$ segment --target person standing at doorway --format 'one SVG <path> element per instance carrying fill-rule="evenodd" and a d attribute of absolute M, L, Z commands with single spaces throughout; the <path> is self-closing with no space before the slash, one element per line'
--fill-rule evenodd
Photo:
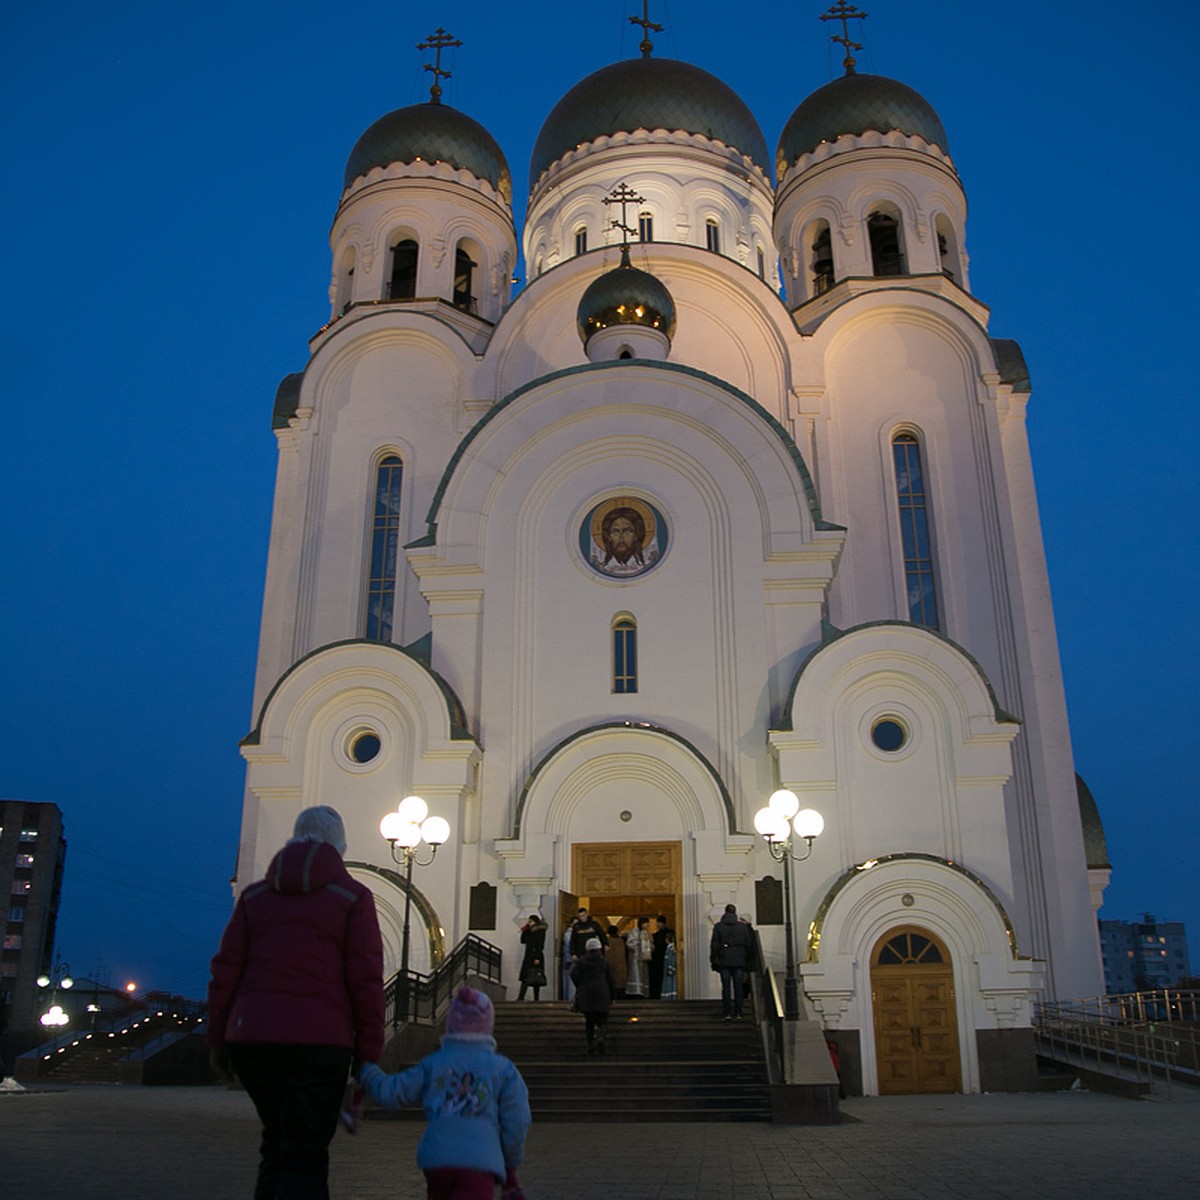
<path fill-rule="evenodd" d="M 649 965 L 649 998 L 653 1000 L 661 999 L 662 995 L 667 946 L 674 943 L 675 937 L 674 930 L 668 926 L 666 915 L 659 913 L 655 920 L 655 930 L 651 936 L 652 944 L 652 953 Z"/>
<path fill-rule="evenodd" d="M 538 1000 L 541 988 L 547 984 L 545 957 L 545 943 L 548 926 L 538 911 L 532 911 L 521 929 L 520 940 L 525 949 L 519 974 L 520 986 L 517 1000 L 524 1000 L 528 989 L 532 989 L 534 1002 Z"/>
<path fill-rule="evenodd" d="M 625 998 L 628 979 L 628 972 L 626 956 L 626 946 L 624 942 L 618 935 L 618 928 L 610 923 L 608 927 L 608 940 L 605 950 L 606 957 L 612 969 L 616 989 L 615 998 Z"/>
<path fill-rule="evenodd" d="M 592 917 L 586 907 L 580 907 L 571 928 L 570 949 L 572 958 L 577 961 L 585 955 L 587 941 L 593 937 L 599 940 L 602 948 L 607 943 L 607 934 L 599 921 Z"/>
<path fill-rule="evenodd" d="M 648 969 L 652 956 L 652 940 L 648 929 L 649 917 L 639 916 L 635 926 L 624 935 L 627 970 L 626 996 L 630 998 L 644 998 L 648 992 Z"/>
<path fill-rule="evenodd" d="M 714 927 L 710 943 L 710 964 L 719 972 L 722 989 L 723 1019 L 728 1020 L 742 1018 L 743 987 L 752 952 L 753 936 L 751 928 L 739 920 L 736 907 L 731 903 L 726 905 L 722 917 Z"/>

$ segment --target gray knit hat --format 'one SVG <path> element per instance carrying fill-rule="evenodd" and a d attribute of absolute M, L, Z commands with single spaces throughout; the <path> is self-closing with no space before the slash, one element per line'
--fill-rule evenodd
<path fill-rule="evenodd" d="M 327 805 L 320 805 L 305 809 L 297 817 L 293 832 L 293 841 L 310 841 L 329 843 L 344 857 L 347 847 L 347 842 L 342 818 L 335 809 Z"/>

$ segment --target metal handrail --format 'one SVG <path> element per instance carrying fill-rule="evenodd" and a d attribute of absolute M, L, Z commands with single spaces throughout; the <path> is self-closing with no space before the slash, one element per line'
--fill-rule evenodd
<path fill-rule="evenodd" d="M 474 934 L 467 934 L 431 976 L 411 970 L 396 973 L 385 985 L 385 1011 L 391 1012 L 391 1025 L 397 1026 L 403 1023 L 435 1024 L 439 1021 L 455 991 L 468 977 L 478 977 L 497 984 L 501 981 L 502 950 Z"/>
<path fill-rule="evenodd" d="M 1037 1037 L 1053 1052 L 1075 1055 L 1084 1066 L 1090 1058 L 1099 1072 L 1118 1070 L 1132 1075 L 1136 1082 L 1150 1085 L 1156 1077 L 1164 1079 L 1169 1099 L 1175 1079 L 1200 1083 L 1200 992 L 1168 989 L 1064 1001 L 1047 1001 L 1037 1004 L 1035 1022 Z"/>

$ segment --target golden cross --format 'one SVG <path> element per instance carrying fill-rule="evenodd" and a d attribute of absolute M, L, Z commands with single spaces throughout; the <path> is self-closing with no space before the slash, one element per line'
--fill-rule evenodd
<path fill-rule="evenodd" d="M 440 67 L 441 50 L 446 47 L 461 47 L 463 43 L 449 34 L 439 26 L 435 32 L 415 47 L 419 50 L 435 49 L 435 61 L 434 65 L 424 64 L 424 70 L 434 73 L 434 82 L 430 90 L 431 103 L 439 103 L 442 92 L 440 78 L 451 78 L 451 72 Z"/>
<path fill-rule="evenodd" d="M 663 25 L 650 21 L 648 17 L 648 0 L 643 0 L 643 16 L 639 18 L 632 16 L 628 18 L 630 23 L 642 26 L 643 30 L 643 39 L 639 46 L 643 57 L 650 57 L 653 46 L 649 38 L 650 31 L 661 32 L 665 29 Z"/>
<path fill-rule="evenodd" d="M 645 198 L 641 196 L 623 181 L 602 200 L 606 205 L 621 204 L 621 215 L 620 220 L 611 220 L 610 225 L 614 228 L 621 229 L 626 236 L 622 242 L 622 249 L 628 251 L 629 236 L 636 231 L 626 223 L 626 204 L 635 203 L 640 204 L 645 202 Z"/>
<path fill-rule="evenodd" d="M 842 35 L 831 35 L 831 41 L 842 44 L 846 52 L 843 64 L 847 75 L 855 73 L 855 60 L 851 54 L 851 50 L 862 50 L 862 44 L 852 41 L 848 33 L 848 21 L 852 19 L 866 19 L 868 14 L 855 8 L 854 4 L 848 4 L 843 0 L 831 5 L 830 10 L 820 16 L 821 21 L 840 20 L 842 24 Z"/>

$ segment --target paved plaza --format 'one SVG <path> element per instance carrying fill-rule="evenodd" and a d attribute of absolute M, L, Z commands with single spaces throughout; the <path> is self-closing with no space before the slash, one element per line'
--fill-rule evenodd
<path fill-rule="evenodd" d="M 1032 1200 L 1181 1199 L 1200 1188 L 1200 1093 L 1177 1088 L 1174 1101 L 1133 1101 L 1085 1092 L 1039 1094 L 851 1099 L 842 1103 L 846 1120 L 837 1127 L 792 1127 L 757 1124 L 617 1124 L 597 1126 L 534 1124 L 521 1177 L 529 1200 L 690 1200 L 694 1198 L 930 1200 Z M 0 1096 L 0 1177 L 5 1197 L 35 1196 L 50 1200 L 250 1200 L 258 1128 L 246 1095 L 219 1087 L 189 1088 L 62 1086 Z M 413 1158 L 422 1123 L 369 1119 L 354 1138 L 339 1131 L 333 1147 L 333 1200 L 423 1200 L 424 1188 Z"/>

